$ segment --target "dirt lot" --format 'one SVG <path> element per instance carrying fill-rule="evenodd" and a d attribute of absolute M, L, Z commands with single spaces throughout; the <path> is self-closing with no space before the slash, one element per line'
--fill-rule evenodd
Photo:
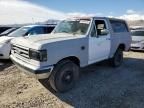
<path fill-rule="evenodd" d="M 25 75 L 16 68 L 11 62 L 7 61 L 2 61 L 3 64 L 0 64 L 0 108 L 27 108 L 31 107 L 36 108 L 65 108 L 69 107 L 84 108 L 143 108 L 144 104 L 144 53 L 140 52 L 131 52 L 123 54 L 125 55 L 124 62 L 122 66 L 118 68 L 113 68 L 106 63 L 108 62 L 104 62 L 92 65 L 81 70 L 81 75 L 80 79 L 75 88 L 68 92 L 63 94 L 55 93 L 49 86 L 45 86 L 40 83 L 36 79 L 29 77 Z"/>

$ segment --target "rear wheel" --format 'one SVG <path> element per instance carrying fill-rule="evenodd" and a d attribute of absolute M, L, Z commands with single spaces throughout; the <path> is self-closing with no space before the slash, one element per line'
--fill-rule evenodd
<path fill-rule="evenodd" d="M 113 58 L 111 60 L 112 66 L 117 67 L 118 67 L 122 64 L 123 60 L 123 50 L 119 48 L 120 49 L 117 49 L 116 53 L 115 53 Z"/>
<path fill-rule="evenodd" d="M 50 77 L 49 82 L 50 80 L 50 84 L 55 91 L 60 92 L 65 92 L 71 89 L 75 84 L 79 76 L 79 66 L 78 66 L 74 63 L 72 61 L 66 60 L 64 61 L 63 61 L 57 64 L 54 69 L 51 76 Z"/>

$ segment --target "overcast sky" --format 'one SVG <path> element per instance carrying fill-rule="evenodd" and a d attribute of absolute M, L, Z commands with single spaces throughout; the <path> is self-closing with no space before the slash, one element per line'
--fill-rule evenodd
<path fill-rule="evenodd" d="M 65 14 L 62 12 L 57 11 L 37 5 L 24 1 L 8 0 L 10 1 L 2 0 L 4 1 L 0 1 L 0 24 L 14 24 L 29 23 L 36 22 L 45 21 L 49 19 L 61 19 L 65 17 Z"/>
<path fill-rule="evenodd" d="M 78 1 L 72 0 L 63 0 L 59 1 L 55 0 L 48 1 L 48 0 L 6 0 L 0 0 L 0 24 L 15 24 L 28 23 L 45 21 L 49 19 L 62 19 L 68 16 L 94 16 L 92 15 L 99 16 L 106 16 L 122 18 L 128 20 L 136 20 L 143 19 L 144 21 L 144 5 L 143 7 L 144 1 L 142 0 L 106 0 L 94 0 L 90 2 L 91 1 L 76 0 Z"/>

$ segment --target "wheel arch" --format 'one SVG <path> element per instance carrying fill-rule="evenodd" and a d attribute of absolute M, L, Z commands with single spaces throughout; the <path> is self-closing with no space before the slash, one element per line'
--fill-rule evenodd
<path fill-rule="evenodd" d="M 63 58 L 56 63 L 57 64 L 58 64 L 63 61 L 65 60 L 69 60 L 73 62 L 80 67 L 80 59 L 78 57 L 74 56 L 69 56 L 64 58 Z"/>
<path fill-rule="evenodd" d="M 123 51 L 127 48 L 126 47 L 124 43 L 121 43 L 118 47 L 117 49 L 122 49 Z"/>

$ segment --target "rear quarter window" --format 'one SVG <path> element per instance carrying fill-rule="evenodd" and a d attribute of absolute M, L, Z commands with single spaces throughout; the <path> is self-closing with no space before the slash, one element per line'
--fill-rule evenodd
<path fill-rule="evenodd" d="M 126 21 L 120 21 L 110 20 L 111 25 L 114 33 L 128 32 L 129 32 L 128 28 L 125 22 Z"/>

